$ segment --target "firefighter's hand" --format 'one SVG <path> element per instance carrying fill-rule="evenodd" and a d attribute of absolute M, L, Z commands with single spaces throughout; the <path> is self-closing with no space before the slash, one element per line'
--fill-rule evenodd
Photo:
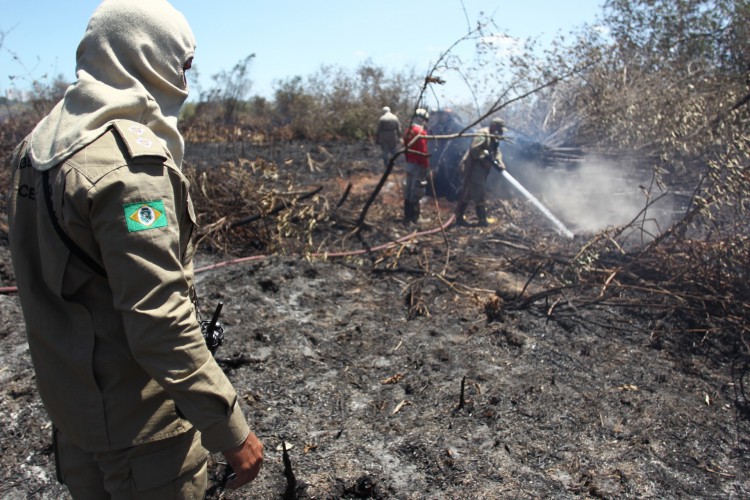
<path fill-rule="evenodd" d="M 226 487 L 230 489 L 237 489 L 247 484 L 252 481 L 258 476 L 263 460 L 263 445 L 254 433 L 250 432 L 243 444 L 233 449 L 222 452 L 224 456 L 236 475 L 227 483 Z"/>

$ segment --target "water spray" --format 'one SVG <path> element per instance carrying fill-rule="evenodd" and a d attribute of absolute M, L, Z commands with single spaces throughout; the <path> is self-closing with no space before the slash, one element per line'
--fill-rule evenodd
<path fill-rule="evenodd" d="M 559 229 L 560 233 L 570 239 L 574 238 L 574 233 L 567 229 L 564 224 L 551 213 L 549 209 L 545 206 L 525 188 L 511 175 L 503 168 L 495 165 L 502 175 L 506 179 L 531 202 Z"/>

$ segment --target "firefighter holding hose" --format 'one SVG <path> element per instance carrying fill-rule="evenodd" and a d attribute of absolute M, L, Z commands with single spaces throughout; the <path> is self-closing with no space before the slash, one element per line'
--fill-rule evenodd
<path fill-rule="evenodd" d="M 505 129 L 505 123 L 499 118 L 493 118 L 488 127 L 479 130 L 470 147 L 461 160 L 461 168 L 462 182 L 460 192 L 460 199 L 456 208 L 456 221 L 458 225 L 464 226 L 468 225 L 464 214 L 470 202 L 474 203 L 479 226 L 488 226 L 488 221 L 485 200 L 485 184 L 490 171 L 493 165 L 502 170 L 506 169 L 499 148 L 499 144 L 502 139 Z"/>

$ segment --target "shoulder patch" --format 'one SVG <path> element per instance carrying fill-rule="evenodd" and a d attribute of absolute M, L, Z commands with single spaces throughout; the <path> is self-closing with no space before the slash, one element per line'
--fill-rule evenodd
<path fill-rule="evenodd" d="M 156 156 L 165 160 L 169 159 L 163 145 L 156 135 L 146 126 L 133 121 L 123 120 L 117 120 L 112 123 L 114 128 L 125 144 L 131 157 L 148 156 Z"/>
<path fill-rule="evenodd" d="M 159 228 L 168 226 L 167 218 L 162 200 L 153 200 L 123 205 L 125 221 L 127 226 L 128 232 L 134 232 Z"/>

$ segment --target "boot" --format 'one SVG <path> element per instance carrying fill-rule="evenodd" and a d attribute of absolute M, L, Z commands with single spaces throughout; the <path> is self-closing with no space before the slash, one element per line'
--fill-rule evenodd
<path fill-rule="evenodd" d="M 413 211 L 412 204 L 407 200 L 404 205 L 404 223 L 408 224 L 412 221 L 413 215 Z"/>
<path fill-rule="evenodd" d="M 419 222 L 420 210 L 420 203 L 421 202 L 417 201 L 413 203 L 412 208 L 412 221 L 413 223 L 417 223 Z"/>
<path fill-rule="evenodd" d="M 478 220 L 478 225 L 484 227 L 488 226 L 488 223 L 486 209 L 484 205 L 477 205 L 476 208 L 476 212 Z"/>
<path fill-rule="evenodd" d="M 459 226 L 467 226 L 468 224 L 465 218 L 465 212 L 468 206 L 467 202 L 461 201 L 457 204 L 455 212 L 456 222 Z"/>

